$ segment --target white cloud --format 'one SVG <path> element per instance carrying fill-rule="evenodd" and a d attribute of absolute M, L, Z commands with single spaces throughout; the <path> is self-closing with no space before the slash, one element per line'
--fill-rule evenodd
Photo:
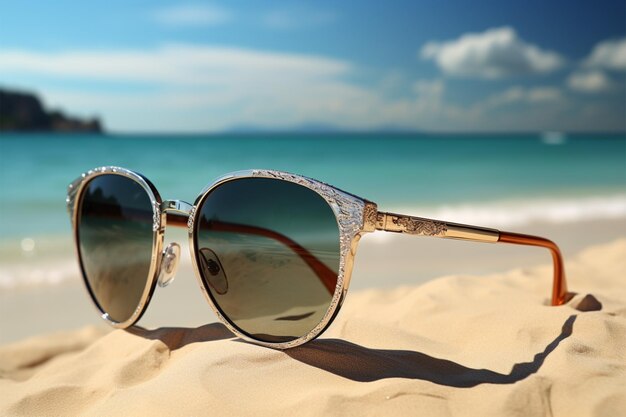
<path fill-rule="evenodd" d="M 214 131 L 245 124 L 282 128 L 309 122 L 313 120 L 345 127 L 369 128 L 386 121 L 404 123 L 403 114 L 393 115 L 394 103 L 388 103 L 374 91 L 342 80 L 354 70 L 352 64 L 346 61 L 310 55 L 281 53 L 233 48 L 191 45 L 168 45 L 150 50 L 73 51 L 45 53 L 20 50 L 0 51 L 0 77 L 11 85 L 36 85 L 48 103 L 78 114 L 101 114 L 107 126 L 117 130 L 135 131 L 164 128 L 181 131 Z M 71 87 L 80 79 L 82 88 Z M 105 87 L 117 85 L 127 86 L 123 89 Z M 85 89 L 86 83 L 91 83 L 91 89 Z"/>
<path fill-rule="evenodd" d="M 267 13 L 262 17 L 262 23 L 267 27 L 280 30 L 290 30 L 316 27 L 326 25 L 334 22 L 337 17 L 336 13 L 328 10 L 309 9 L 301 6 L 296 8 L 282 9 L 274 10 Z"/>
<path fill-rule="evenodd" d="M 413 90 L 419 97 L 430 98 L 440 98 L 445 90 L 445 83 L 441 80 L 419 80 L 414 82 L 413 86 Z"/>
<path fill-rule="evenodd" d="M 348 61 L 319 56 L 200 45 L 169 45 L 148 49 L 104 50 L 73 50 L 62 52 L 40 52 L 28 50 L 0 50 L 0 77 L 5 85 L 32 88 L 41 93 L 48 105 L 62 108 L 72 114 L 102 117 L 106 127 L 114 131 L 163 131 L 196 132 L 218 131 L 244 125 L 281 129 L 314 122 L 346 128 L 367 129 L 383 126 L 452 131 L 567 130 L 570 125 L 580 129 L 623 125 L 623 107 L 600 108 L 592 116 L 576 113 L 577 107 L 561 111 L 568 103 L 561 91 L 553 87 L 513 88 L 479 103 L 460 106 L 446 100 L 447 81 L 436 79 L 411 80 L 407 77 L 391 74 L 393 93 L 376 82 L 361 85 L 350 80 L 357 75 L 357 66 Z M 516 102 L 526 105 L 523 110 L 504 104 Z M 494 118 L 494 107 L 508 107 L 498 111 Z"/>
<path fill-rule="evenodd" d="M 447 106 L 444 102 L 445 82 L 439 78 L 434 80 L 418 80 L 413 83 L 412 87 L 413 91 L 416 95 L 416 98 L 412 108 L 415 113 L 422 114 L 429 114 L 432 116 L 443 113 Z"/>
<path fill-rule="evenodd" d="M 626 38 L 621 39 L 602 41 L 594 47 L 589 57 L 584 61 L 584 65 L 588 67 L 603 68 L 613 70 L 626 70 Z"/>
<path fill-rule="evenodd" d="M 303 82 L 310 78 L 331 77 L 346 73 L 351 66 L 345 61 L 301 54 L 288 54 L 233 48 L 175 44 L 171 44 L 151 50 L 137 50 L 79 51 L 45 53 L 17 50 L 8 50 L 0 51 L 0 72 L 44 74 L 73 79 L 124 81 L 142 83 L 190 85 L 209 85 L 229 87 L 238 82 L 257 84 L 265 82 L 287 83 L 296 81 Z"/>
<path fill-rule="evenodd" d="M 555 87 L 535 87 L 527 90 L 526 97 L 527 95 L 527 101 L 531 103 L 548 102 L 560 100 L 564 97 L 563 96 L 561 90 Z"/>
<path fill-rule="evenodd" d="M 611 89 L 612 83 L 608 77 L 602 71 L 596 70 L 591 71 L 577 72 L 570 75 L 570 76 L 567 80 L 568 87 L 573 90 L 586 93 L 597 93 L 607 91 Z"/>
<path fill-rule="evenodd" d="M 0 50 L 0 76 L 5 82 L 21 85 L 37 85 L 49 103 L 58 104 L 75 113 L 102 114 L 107 125 L 119 130 L 147 130 L 168 125 L 170 130 L 192 131 L 224 129 L 236 124 L 254 124 L 281 127 L 318 120 L 341 125 L 373 124 L 380 119 L 363 120 L 364 107 L 376 101 L 375 93 L 340 80 L 353 69 L 349 62 L 319 56 L 208 46 L 170 44 L 150 50 L 73 51 L 44 53 L 20 50 Z M 102 85 L 124 85 L 123 93 L 108 92 Z M 71 86 L 80 79 L 83 88 L 75 89 Z M 90 92 L 84 88 L 85 81 L 93 86 Z M 54 80 L 42 85 L 41 78 Z M 29 82 L 28 77 L 39 81 Z"/>
<path fill-rule="evenodd" d="M 219 6 L 206 4 L 202 5 L 198 4 L 182 4 L 156 10 L 152 15 L 153 19 L 159 23 L 168 26 L 209 26 L 222 24 L 231 20 L 232 16 L 230 11 Z"/>
<path fill-rule="evenodd" d="M 491 96 L 476 105 L 479 108 L 483 110 L 495 108 L 515 103 L 546 103 L 558 101 L 563 99 L 563 94 L 559 88 L 547 86 L 541 87 L 525 88 L 518 86 L 514 86 L 504 91 Z"/>
<path fill-rule="evenodd" d="M 509 27 L 502 27 L 487 30 L 481 33 L 467 33 L 457 39 L 444 42 L 427 42 L 421 50 L 421 58 L 433 60 L 444 73 L 455 76 L 460 76 L 486 78 L 493 78 L 536 73 L 546 73 L 560 68 L 565 60 L 557 53 L 541 49 L 520 39 L 514 29 Z"/>

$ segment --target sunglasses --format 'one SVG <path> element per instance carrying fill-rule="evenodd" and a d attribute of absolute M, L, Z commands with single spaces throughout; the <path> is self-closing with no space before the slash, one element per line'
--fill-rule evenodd
<path fill-rule="evenodd" d="M 314 339 L 330 326 L 347 294 L 358 242 L 364 234 L 377 231 L 495 243 L 506 243 L 544 247 L 552 252 L 554 271 L 551 305 L 562 305 L 568 298 L 562 258 L 558 247 L 548 239 L 485 228 L 378 211 L 376 204 L 310 178 L 272 170 L 248 170 L 223 176 L 207 187 L 197 198 L 193 205 L 179 200 L 163 200 L 151 182 L 141 174 L 118 167 L 101 167 L 84 173 L 69 186 L 67 200 L 81 273 L 90 296 L 104 320 L 118 328 L 126 328 L 137 322 L 145 311 L 157 285 L 166 286 L 174 277 L 180 256 L 180 247 L 174 242 L 163 249 L 165 227 L 172 226 L 187 228 L 191 255 L 198 282 L 208 302 L 221 321 L 236 335 L 253 343 L 279 349 L 294 347 Z"/>

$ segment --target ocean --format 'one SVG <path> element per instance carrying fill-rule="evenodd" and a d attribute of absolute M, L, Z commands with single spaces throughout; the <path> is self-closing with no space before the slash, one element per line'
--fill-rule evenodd
<path fill-rule="evenodd" d="M 12 134 L 2 133 L 0 139 L 0 291 L 25 286 L 54 284 L 77 278 L 77 268 L 65 204 L 67 185 L 85 171 L 99 166 L 116 165 L 141 172 L 153 182 L 164 199 L 179 199 L 192 202 L 205 186 L 224 173 L 251 168 L 277 169 L 313 177 L 378 203 L 380 209 L 457 222 L 520 231 L 530 223 L 573 224 L 578 221 L 609 219 L 623 221 L 626 236 L 626 135 L 520 135 L 364 134 L 226 134 L 186 136 L 174 135 Z M 373 237 L 383 239 L 387 235 L 381 234 Z"/>
<path fill-rule="evenodd" d="M 440 215 L 451 221 L 473 222 L 487 226 L 517 225 L 532 221 L 556 222 L 609 217 L 626 217 L 626 136 L 604 134 L 552 135 L 374 134 L 223 134 L 186 136 L 176 135 L 12 134 L 2 133 L 0 137 L 0 241 L 4 245 L 40 236 L 70 234 L 70 226 L 65 207 L 66 186 L 87 169 L 105 165 L 115 165 L 138 171 L 150 178 L 164 198 L 193 202 L 202 189 L 217 177 L 229 172 L 252 168 L 277 169 L 313 177 L 375 202 L 384 210 L 403 210 L 416 215 Z"/>

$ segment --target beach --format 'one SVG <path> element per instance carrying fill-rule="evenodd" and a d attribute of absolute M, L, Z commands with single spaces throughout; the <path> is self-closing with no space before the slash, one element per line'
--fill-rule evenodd
<path fill-rule="evenodd" d="M 67 2 L 0 2 L 0 407 L 0 416 L 229 416 L 626 417 L 626 1 L 589 2 L 359 2 L 245 1 Z"/>
<path fill-rule="evenodd" d="M 193 319 L 195 298 L 201 299 L 199 290 L 180 299 L 168 288 L 159 292 L 141 325 L 149 328 L 154 319 L 167 319 L 153 329 L 112 330 L 102 325 L 84 295 L 76 287 L 52 292 L 55 297 L 66 297 L 63 302 L 91 324 L 74 329 L 36 336 L 0 346 L 0 415 L 196 415 L 210 412 L 220 415 L 528 415 L 619 415 L 626 407 L 626 290 L 623 284 L 626 271 L 626 238 L 590 247 L 565 260 L 571 291 L 578 293 L 564 307 L 547 306 L 552 268 L 547 264 L 473 276 L 464 273 L 442 277 L 420 284 L 352 290 L 334 324 L 317 341 L 283 352 L 244 343 L 207 315 Z M 192 282 L 186 273 L 177 280 Z M 391 280 L 391 272 L 380 278 Z M 31 315 L 25 307 L 23 317 Z"/>
<path fill-rule="evenodd" d="M 330 145 L 347 152 L 357 143 L 376 143 L 368 137 L 301 137 L 262 142 L 253 137 L 176 138 L 185 144 L 172 152 L 169 169 L 157 169 L 164 160 L 157 151 L 141 152 L 145 143 L 161 144 L 165 138 L 67 137 L 58 138 L 69 154 L 62 154 L 46 137 L 2 137 L 4 199 L 0 224 L 0 415 L 203 415 L 208 411 L 220 415 L 521 415 L 612 416 L 626 409 L 626 286 L 626 200 L 623 171 L 624 138 L 571 138 L 556 146 L 528 137 L 488 138 L 388 137 L 388 143 L 406 149 L 400 161 L 378 155 L 373 147 L 358 148 L 357 157 L 340 164 Z M 115 331 L 99 318 L 80 277 L 64 203 L 65 185 L 83 170 L 102 164 L 106 159 L 148 174 L 165 197 L 192 200 L 203 184 L 235 167 L 265 166 L 305 173 L 374 200 L 383 210 L 542 236 L 555 241 L 563 251 L 570 292 L 577 293 L 565 306 L 548 307 L 552 277 L 550 253 L 545 249 L 502 244 L 477 243 L 376 232 L 361 238 L 346 302 L 331 327 L 315 341 L 284 352 L 243 343 L 220 324 L 203 297 L 191 265 L 185 229 L 167 229 L 164 243 L 179 242 L 183 254 L 176 278 L 167 288 L 157 288 L 146 313 L 133 329 Z M 226 157 L 204 165 L 202 151 L 214 145 Z M 432 155 L 458 147 L 445 162 L 454 170 L 440 169 Z M 491 152 L 490 158 L 479 165 L 467 153 Z M 311 160 L 309 149 L 320 139 L 324 145 Z M 71 158 L 73 145 L 88 158 Z M 32 168 L 47 163 L 46 176 Z M 192 163 L 185 162 L 183 149 L 189 150 Z"/>

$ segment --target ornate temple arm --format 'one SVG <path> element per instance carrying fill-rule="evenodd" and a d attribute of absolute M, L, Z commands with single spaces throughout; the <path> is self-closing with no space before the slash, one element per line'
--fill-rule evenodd
<path fill-rule="evenodd" d="M 507 232 L 486 228 L 447 222 L 398 214 L 382 212 L 376 212 L 375 229 L 384 231 L 418 235 L 492 243 L 505 243 L 543 247 L 549 249 L 553 259 L 554 273 L 551 302 L 553 306 L 561 305 L 568 301 L 567 286 L 562 256 L 557 245 L 551 241 L 540 237 Z"/>

